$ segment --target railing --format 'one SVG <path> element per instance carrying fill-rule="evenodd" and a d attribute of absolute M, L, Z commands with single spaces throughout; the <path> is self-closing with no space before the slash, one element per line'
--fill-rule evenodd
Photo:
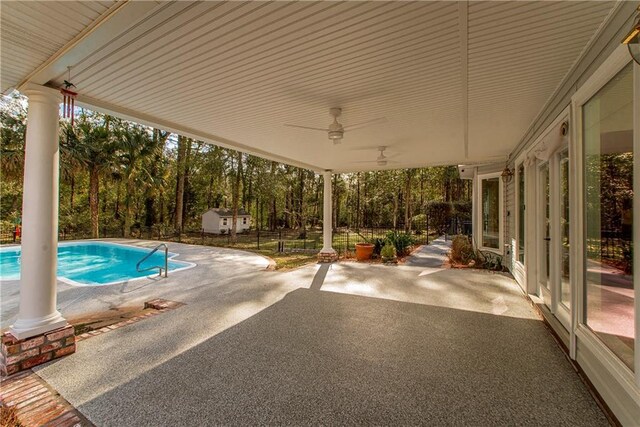
<path fill-rule="evenodd" d="M 162 272 L 164 268 L 164 277 L 167 277 L 168 267 L 168 246 L 164 243 L 162 243 L 157 246 L 140 260 L 136 265 L 136 270 L 139 272 L 143 272 L 151 270 L 157 268 L 159 269 L 159 275 L 162 276 Z M 144 269 L 140 269 L 140 265 L 149 258 L 162 247 L 164 247 L 165 255 L 164 267 L 160 266 L 152 266 Z"/>

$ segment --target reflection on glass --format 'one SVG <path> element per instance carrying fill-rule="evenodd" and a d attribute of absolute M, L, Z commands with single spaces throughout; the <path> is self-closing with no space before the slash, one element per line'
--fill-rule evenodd
<path fill-rule="evenodd" d="M 633 244 L 632 238 L 633 216 L 633 91 L 632 68 L 630 64 L 624 69 L 583 106 L 584 168 L 586 192 L 585 208 L 586 233 L 585 240 L 586 262 L 585 286 L 586 294 L 586 323 L 609 348 L 628 366 L 633 369 L 635 331 L 634 327 Z"/>
<path fill-rule="evenodd" d="M 566 150 L 560 153 L 560 253 L 561 297 L 561 301 L 567 308 L 571 308 L 570 291 L 570 253 L 569 230 L 569 172 L 568 151 Z"/>
<path fill-rule="evenodd" d="M 499 205 L 499 177 L 488 179 L 482 180 L 482 215 L 483 221 L 482 232 L 482 246 L 497 249 L 499 248 L 499 222 L 500 218 Z"/>
<path fill-rule="evenodd" d="M 525 231 L 524 233 L 525 225 L 525 185 L 524 166 L 522 163 L 518 168 L 518 207 L 519 211 L 518 220 L 518 260 L 524 264 L 525 242 Z"/>

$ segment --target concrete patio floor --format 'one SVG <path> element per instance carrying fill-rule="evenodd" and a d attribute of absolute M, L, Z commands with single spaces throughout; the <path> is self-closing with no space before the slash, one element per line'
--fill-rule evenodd
<path fill-rule="evenodd" d="M 95 424 L 100 426 L 143 425 L 351 424 L 464 424 L 607 425 L 607 420 L 513 280 L 507 275 L 475 270 L 446 270 L 432 263 L 427 266 L 386 266 L 348 262 L 308 266 L 288 272 L 265 271 L 266 259 L 242 252 L 175 244 L 171 249 L 181 254 L 178 259 L 199 263 L 199 267 L 177 273 L 168 279 L 111 289 L 60 289 L 61 310 L 84 304 L 107 305 L 154 296 L 187 303 L 182 307 L 79 343 L 77 353 L 34 370 Z"/>

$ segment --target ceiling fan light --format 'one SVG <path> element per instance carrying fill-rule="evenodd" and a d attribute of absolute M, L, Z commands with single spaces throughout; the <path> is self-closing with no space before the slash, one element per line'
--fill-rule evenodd
<path fill-rule="evenodd" d="M 328 135 L 329 139 L 334 140 L 341 140 L 343 136 L 343 132 L 341 131 L 331 131 L 331 129 L 328 133 Z"/>

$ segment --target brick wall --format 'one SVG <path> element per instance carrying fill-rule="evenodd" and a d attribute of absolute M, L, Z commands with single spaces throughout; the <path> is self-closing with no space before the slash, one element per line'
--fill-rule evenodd
<path fill-rule="evenodd" d="M 52 360 L 74 353 L 76 349 L 74 330 L 72 324 L 68 326 L 37 336 L 21 340 L 16 339 L 14 336 L 7 332 L 2 335 L 0 350 L 0 374 L 3 376 L 8 376 Z"/>

